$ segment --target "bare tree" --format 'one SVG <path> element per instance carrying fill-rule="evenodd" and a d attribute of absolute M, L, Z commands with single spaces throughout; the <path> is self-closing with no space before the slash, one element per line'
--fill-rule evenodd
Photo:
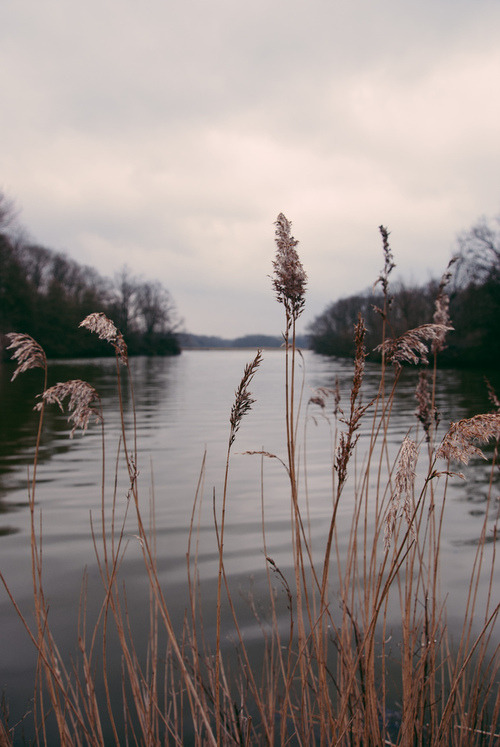
<path fill-rule="evenodd" d="M 9 226 L 11 226 L 17 216 L 17 211 L 13 202 L 0 190 L 0 233 L 4 233 Z"/>
<path fill-rule="evenodd" d="M 469 229 L 460 234 L 457 240 L 459 249 L 454 278 L 454 284 L 456 288 L 465 287 L 471 284 L 482 284 L 490 275 L 500 273 L 500 214 L 490 220 L 483 216 Z"/>
<path fill-rule="evenodd" d="M 33 244 L 22 245 L 20 249 L 20 255 L 26 270 L 26 276 L 31 281 L 38 292 L 46 292 L 50 278 L 51 267 L 53 254 L 50 250 L 42 246 Z"/>
<path fill-rule="evenodd" d="M 115 320 L 122 333 L 127 337 L 137 317 L 137 298 L 138 292 L 141 282 L 139 278 L 132 275 L 127 265 L 124 265 L 114 277 L 115 299 L 116 307 Z"/>
<path fill-rule="evenodd" d="M 137 309 L 141 325 L 148 336 L 154 333 L 165 333 L 172 332 L 175 326 L 175 309 L 169 293 L 159 281 L 151 281 L 141 283 L 137 292 Z"/>
<path fill-rule="evenodd" d="M 128 267 L 124 265 L 114 278 L 115 300 L 115 320 L 122 332 L 126 336 L 135 332 L 144 333 L 148 338 L 155 334 L 169 334 L 175 331 L 177 324 L 177 316 L 174 304 L 169 293 L 159 281 L 144 281 L 139 277 L 132 275 Z"/>

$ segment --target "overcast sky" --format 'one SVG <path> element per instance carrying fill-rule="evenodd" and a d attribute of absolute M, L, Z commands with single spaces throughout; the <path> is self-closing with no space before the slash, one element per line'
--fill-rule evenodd
<path fill-rule="evenodd" d="M 269 278 L 274 251 L 274 221 L 280 211 L 290 219 L 308 277 L 308 301 L 301 329 L 333 300 L 370 287 L 383 264 L 378 224 L 388 225 L 399 274 L 410 282 L 441 275 L 450 257 L 456 235 L 483 214 L 491 216 L 500 212 L 500 1 L 494 0 L 129 0 L 1 0 L 0 11 L 0 188 L 17 203 L 20 222 L 35 242 L 61 251 L 111 277 L 126 263 L 133 273 L 162 281 L 170 291 L 189 332 L 230 336 L 256 332 L 281 333 L 281 312 L 274 301 Z"/>

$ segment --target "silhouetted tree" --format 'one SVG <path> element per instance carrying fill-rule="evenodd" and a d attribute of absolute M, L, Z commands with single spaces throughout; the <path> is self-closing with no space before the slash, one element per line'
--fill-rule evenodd
<path fill-rule="evenodd" d="M 152 281 L 150 282 L 144 282 L 139 286 L 137 294 L 137 306 L 140 323 L 144 329 L 145 333 L 149 336 L 156 332 L 167 332 L 172 324 L 173 305 L 168 292 L 159 281 Z"/>
<path fill-rule="evenodd" d="M 458 251 L 451 271 L 451 279 L 445 290 L 450 296 L 449 312 L 454 331 L 447 336 L 447 348 L 439 354 L 439 365 L 464 366 L 477 366 L 485 369 L 500 365 L 500 349 L 498 329 L 500 314 L 500 217 L 491 221 L 483 218 L 457 238 Z M 317 352 L 329 355 L 350 356 L 354 353 L 353 332 L 358 309 L 362 313 L 368 330 L 366 338 L 367 349 L 372 350 L 380 341 L 381 328 L 380 317 L 374 307 L 380 306 L 380 299 L 371 292 L 339 300 L 329 305 L 324 312 L 313 321 L 309 328 L 311 348 Z M 391 287 L 392 301 L 388 317 L 387 332 L 388 336 L 398 336 L 407 330 L 432 321 L 439 284 L 435 279 L 422 286 L 410 286 L 400 282 Z"/>
<path fill-rule="evenodd" d="M 11 226 L 15 219 L 17 214 L 13 201 L 11 200 L 0 189 L 0 234 L 6 233 L 9 227 Z"/>
<path fill-rule="evenodd" d="M 137 292 L 137 322 L 142 332 L 141 351 L 146 353 L 163 354 L 170 352 L 178 352 L 178 343 L 175 334 L 177 322 L 174 304 L 169 293 L 159 281 L 141 282 Z"/>
<path fill-rule="evenodd" d="M 469 229 L 461 233 L 457 238 L 458 250 L 457 255 L 458 259 L 454 276 L 454 287 L 457 289 L 470 286 L 472 284 L 482 284 L 493 276 L 498 276 L 500 272 L 500 214 L 493 219 L 489 219 L 483 216 Z"/>
<path fill-rule="evenodd" d="M 42 293 L 47 290 L 49 279 L 51 273 L 50 269 L 52 264 L 53 253 L 48 249 L 42 246 L 29 244 L 21 248 L 21 254 L 26 273 L 27 279 L 31 281 L 37 293 Z"/>
<path fill-rule="evenodd" d="M 130 354 L 171 354 L 181 352 L 175 332 L 176 317 L 174 305 L 168 292 L 158 281 L 148 282 L 132 277 L 126 268 L 120 272 L 114 285 L 92 268 L 81 265 L 64 254 L 11 236 L 8 231 L 14 220 L 15 212 L 12 204 L 0 191 L 0 353 L 5 357 L 5 334 L 16 331 L 33 335 L 44 348 L 49 357 L 89 356 L 113 354 L 112 348 L 106 346 L 95 336 L 79 328 L 80 323 L 89 313 L 102 311 L 112 318 L 128 340 Z"/>
<path fill-rule="evenodd" d="M 367 350 L 371 351 L 381 342 L 382 330 L 382 319 L 380 311 L 383 305 L 382 294 L 370 291 L 365 293 L 343 298 L 329 305 L 326 310 L 309 325 L 310 345 L 315 352 L 343 357 L 354 355 L 354 328 L 357 322 L 358 312 L 362 314 L 367 330 L 365 340 Z M 432 320 L 433 306 L 438 284 L 433 281 L 423 287 L 411 286 L 399 281 L 391 290 L 391 302 L 387 322 L 387 335 L 398 336 L 408 329 Z"/>
<path fill-rule="evenodd" d="M 450 305 L 450 313 L 455 330 L 445 357 L 451 364 L 478 366 L 488 368 L 500 365 L 500 348 L 498 328 L 498 322 L 500 318 L 500 215 L 491 220 L 483 217 L 467 231 L 460 234 L 457 240 L 458 248 L 457 259 Z"/>
<path fill-rule="evenodd" d="M 123 335 L 127 338 L 132 324 L 136 316 L 136 300 L 138 288 L 140 283 L 139 279 L 133 276 L 127 266 L 123 266 L 119 272 L 114 275 L 114 306 L 113 318 Z"/>
<path fill-rule="evenodd" d="M 34 307 L 34 296 L 30 282 L 26 277 L 25 270 L 15 246 L 4 232 L 0 234 L 0 337 L 8 331 L 17 327 L 25 329 L 28 334 L 33 333 Z M 3 345 L 0 340 L 0 351 Z"/>

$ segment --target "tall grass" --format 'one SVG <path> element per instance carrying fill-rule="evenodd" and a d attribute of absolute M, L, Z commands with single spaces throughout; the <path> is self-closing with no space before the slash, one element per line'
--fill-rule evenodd
<path fill-rule="evenodd" d="M 499 404 L 492 392 L 494 411 L 452 424 L 441 440 L 436 440 L 436 360 L 450 328 L 443 282 L 440 288 L 434 320 L 395 339 L 390 337 L 389 275 L 394 265 L 386 228 L 381 227 L 385 264 L 379 279 L 384 293 L 382 355 L 379 392 L 373 401 L 364 403 L 365 327 L 361 317 L 355 329 L 356 351 L 349 404 L 343 407 L 337 387 L 319 390 L 305 404 L 297 371 L 296 323 L 304 307 L 306 280 L 288 220 L 281 213 L 277 220 L 273 286 L 284 309 L 284 366 L 286 457 L 259 451 L 260 459 L 280 459 L 290 494 L 290 542 L 293 553 L 293 573 L 276 565 L 266 532 L 264 488 L 262 492 L 262 542 L 270 624 L 262 623 L 259 647 L 246 642 L 227 572 L 224 551 L 232 449 L 241 421 L 254 404 L 249 387 L 262 359 L 260 351 L 244 370 L 228 420 L 228 441 L 223 494 L 212 498 L 218 557 L 217 591 L 214 599 L 203 599 L 197 548 L 198 517 L 204 470 L 194 500 L 187 552 L 186 582 L 188 603 L 182 626 L 177 625 L 158 571 L 153 502 L 144 509 L 139 493 L 136 419 L 131 388 L 133 425 L 129 428 L 120 397 L 121 452 L 115 468 L 127 472 L 128 511 L 133 511 L 144 564 L 144 582 L 149 592 L 149 633 L 147 641 L 137 640 L 130 619 L 126 582 L 121 571 L 125 550 L 124 519 L 118 520 L 117 473 L 112 502 L 106 502 L 105 414 L 97 391 L 84 381 L 68 381 L 47 389 L 47 361 L 38 343 L 24 335 L 11 334 L 11 344 L 18 366 L 13 376 L 35 366 L 44 370 L 44 385 L 37 408 L 40 416 L 29 495 L 34 624 L 21 612 L 3 574 L 1 579 L 37 653 L 33 722 L 36 743 L 71 745 L 135 744 L 342 745 L 495 745 L 500 738 L 499 653 L 496 639 L 499 605 L 494 586 L 496 523 L 492 537 L 486 532 L 494 509 L 492 488 L 500 430 Z M 73 431 L 95 421 L 102 430 L 102 497 L 100 518 L 90 526 L 103 591 L 98 618 L 88 620 L 85 578 L 79 607 L 78 661 L 65 660 L 53 635 L 44 586 L 41 520 L 36 507 L 38 453 L 46 406 L 66 402 Z M 453 641 L 447 625 L 446 598 L 440 588 L 440 554 L 449 480 L 460 480 L 455 463 L 466 462 L 488 440 L 494 443 L 487 508 L 465 595 L 461 635 Z M 298 444 L 305 412 L 315 408 L 329 415 L 332 435 L 331 504 L 324 547 L 313 551 L 308 521 L 308 483 L 301 478 Z M 424 365 L 417 392 L 419 427 L 410 428 L 394 461 L 389 452 L 388 428 L 403 364 Z M 115 348 L 118 391 L 122 395 L 122 367 L 128 370 L 126 381 L 133 387 L 125 341 L 110 319 L 95 313 L 81 323 Z M 109 651 L 111 642 L 120 650 L 121 693 L 116 691 Z M 0 743 L 14 745 L 18 736 L 4 709 Z M 353 507 L 348 532 L 338 526 L 339 507 L 344 498 Z M 225 656 L 220 640 L 231 633 L 236 642 L 234 657 Z M 288 608 L 285 627 L 276 589 L 284 590 Z M 217 626 L 211 637 L 203 619 L 208 607 Z M 361 424 L 370 437 L 359 441 Z M 430 345 L 434 365 L 427 368 Z M 248 601 L 256 613 L 258 599 Z M 486 604 L 478 605 L 479 591 Z"/>

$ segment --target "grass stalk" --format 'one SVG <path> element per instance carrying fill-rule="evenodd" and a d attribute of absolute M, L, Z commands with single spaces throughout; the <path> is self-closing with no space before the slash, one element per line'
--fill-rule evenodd
<path fill-rule="evenodd" d="M 217 556 L 217 584 L 213 599 L 204 598 L 200 551 L 205 455 L 199 472 L 189 527 L 186 557 L 187 606 L 182 623 L 176 623 L 167 585 L 159 571 L 154 481 L 151 500 L 143 505 L 138 462 L 137 419 L 132 377 L 125 342 L 113 323 L 101 314 L 90 315 L 82 324 L 114 346 L 121 436 L 108 506 L 104 411 L 97 392 L 79 380 L 47 388 L 47 364 L 42 350 L 27 336 L 11 336 L 20 372 L 34 366 L 45 369 L 28 495 L 34 623 L 29 623 L 1 571 L 0 579 L 37 654 L 33 741 L 49 745 L 54 733 L 61 745 L 145 744 L 286 745 L 493 745 L 498 738 L 500 717 L 498 623 L 500 612 L 494 593 L 498 515 L 494 515 L 493 493 L 500 425 L 500 414 L 488 413 L 452 424 L 439 443 L 436 417 L 437 357 L 449 325 L 442 290 L 434 321 L 392 340 L 386 336 L 391 327 L 388 279 L 394 265 L 386 228 L 381 227 L 385 264 L 379 280 L 384 293 L 379 391 L 373 402 L 363 403 L 365 366 L 364 323 L 360 317 L 355 330 L 356 352 L 348 407 L 343 412 L 337 390 L 332 420 L 327 421 L 332 457 L 325 479 L 332 489 L 321 547 L 316 547 L 310 510 L 315 495 L 309 484 L 305 425 L 302 472 L 299 439 L 304 383 L 297 385 L 300 352 L 296 346 L 296 324 L 304 306 L 306 277 L 296 251 L 290 223 L 281 213 L 277 219 L 273 286 L 284 309 L 284 427 L 287 454 L 282 458 L 262 449 L 259 453 L 264 594 L 247 602 L 260 633 L 258 654 L 247 641 L 231 584 L 231 571 L 224 549 L 229 530 L 233 444 L 242 421 L 254 402 L 248 388 L 262 360 L 260 351 L 244 370 L 231 411 L 221 493 L 213 489 L 213 518 Z M 88 619 L 88 579 L 84 575 L 78 619 L 77 660 L 70 663 L 57 646 L 45 594 L 42 515 L 36 513 L 37 470 L 47 404 L 61 404 L 66 396 L 72 425 L 85 429 L 92 419 L 101 424 L 100 524 L 91 516 L 90 531 L 102 593 L 95 620 Z M 447 622 L 447 602 L 440 587 L 440 569 L 450 481 L 456 479 L 452 463 L 478 455 L 480 443 L 496 442 L 489 480 L 488 502 L 464 597 L 462 629 L 455 643 Z M 418 398 L 424 433 L 410 426 L 394 458 L 391 425 L 403 364 L 424 364 L 427 343 L 434 352 L 431 395 L 421 382 Z M 279 566 L 267 531 L 265 458 L 276 458 L 285 469 L 288 495 L 291 566 Z M 132 519 L 142 556 L 148 622 L 141 635 L 135 627 L 132 601 L 126 589 L 127 529 Z M 120 651 L 122 677 L 120 693 L 112 684 L 110 644 Z M 14 744 L 16 735 L 5 708 L 0 727 L 1 744 Z M 306 421 L 314 404 L 320 405 L 325 420 L 328 391 L 324 389 L 306 407 Z M 122 469 L 127 479 L 125 508 L 119 507 L 119 477 Z M 224 640 L 234 638 L 234 652 L 229 652 Z M 281 610 L 277 594 L 282 594 L 287 611 Z M 268 616 L 260 611 L 265 597 Z"/>

